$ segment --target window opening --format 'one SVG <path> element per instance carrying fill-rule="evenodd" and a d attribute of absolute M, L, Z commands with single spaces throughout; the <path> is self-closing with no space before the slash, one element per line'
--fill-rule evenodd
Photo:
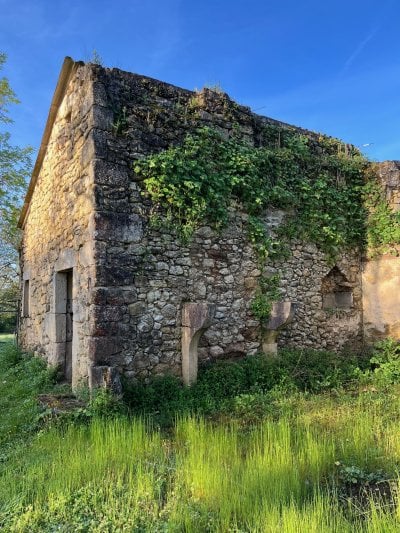
<path fill-rule="evenodd" d="M 334 266 L 331 270 L 323 279 L 321 288 L 323 299 L 323 309 L 351 309 L 353 302 L 353 297 L 352 284 L 347 279 L 345 275 L 341 272 L 337 266 Z"/>

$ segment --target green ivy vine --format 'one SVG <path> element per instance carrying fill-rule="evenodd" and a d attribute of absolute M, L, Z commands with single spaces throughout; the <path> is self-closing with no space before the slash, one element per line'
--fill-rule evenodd
<path fill-rule="evenodd" d="M 262 275 L 259 280 L 259 285 L 256 291 L 250 307 L 253 314 L 260 322 L 262 325 L 269 318 L 272 310 L 273 303 L 279 300 L 280 294 L 279 290 L 280 278 L 280 274 L 275 274 L 271 276 Z"/>
<path fill-rule="evenodd" d="M 277 250 L 281 244 L 277 241 L 273 242 L 268 238 L 261 216 L 266 207 L 271 206 L 285 209 L 290 213 L 284 225 L 279 232 L 282 240 L 293 238 L 314 242 L 326 253 L 334 256 L 342 246 L 356 245 L 363 241 L 365 213 L 360 192 L 363 184 L 366 161 L 357 151 L 351 155 L 340 153 L 316 153 L 306 136 L 293 133 L 281 135 L 279 147 L 269 145 L 259 148 L 241 143 L 234 139 L 225 139 L 217 132 L 208 128 L 203 128 L 186 137 L 181 146 L 175 146 L 140 161 L 135 165 L 135 172 L 143 177 L 146 194 L 152 199 L 154 207 L 153 217 L 161 216 L 174 226 L 185 239 L 189 239 L 194 230 L 205 221 L 217 229 L 226 225 L 232 201 L 238 203 L 249 215 L 249 235 L 261 259 L 265 259 L 273 249 Z"/>
<path fill-rule="evenodd" d="M 367 248 L 369 255 L 373 257 L 384 253 L 398 254 L 398 246 L 400 243 L 400 211 L 394 211 L 387 202 L 385 191 L 377 179 L 374 166 L 371 166 L 366 173 L 366 181 L 363 190 L 363 195 L 364 203 L 368 213 L 367 224 Z"/>
<path fill-rule="evenodd" d="M 199 226 L 206 223 L 219 230 L 228 222 L 230 208 L 234 203 L 248 214 L 248 234 L 263 270 L 267 257 L 281 255 L 288 249 L 287 243 L 294 239 L 315 243 L 332 261 L 342 249 L 354 246 L 364 247 L 400 242 L 399 214 L 393 213 L 385 203 L 376 180 L 371 178 L 366 181 L 365 172 L 370 165 L 358 150 L 335 139 L 321 136 L 315 139 L 299 134 L 295 129 L 267 126 L 262 133 L 262 147 L 255 147 L 233 138 L 226 139 L 213 129 L 202 128 L 187 136 L 179 146 L 174 146 L 137 162 L 134 170 L 144 181 L 144 192 L 152 201 L 152 222 L 172 226 L 186 242 Z M 262 216 L 268 206 L 284 209 L 287 214 L 274 239 L 268 234 Z M 265 318 L 271 301 L 270 292 L 261 282 L 253 304 L 253 311 L 260 319 Z"/>

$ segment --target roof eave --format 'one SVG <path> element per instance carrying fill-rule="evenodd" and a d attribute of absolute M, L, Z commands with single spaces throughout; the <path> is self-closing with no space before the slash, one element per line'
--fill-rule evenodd
<path fill-rule="evenodd" d="M 60 73 L 55 91 L 52 100 L 49 112 L 40 147 L 32 174 L 19 219 L 18 224 L 19 229 L 24 227 L 24 226 L 30 203 L 33 193 L 42 165 L 47 149 L 53 127 L 59 108 L 61 104 L 67 87 L 73 73 L 75 72 L 78 65 L 83 64 L 80 62 L 76 62 L 70 57 L 65 57 Z"/>

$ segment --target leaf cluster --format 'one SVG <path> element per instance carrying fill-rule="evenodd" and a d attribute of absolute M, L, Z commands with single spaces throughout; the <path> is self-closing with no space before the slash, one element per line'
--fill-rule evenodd
<path fill-rule="evenodd" d="M 396 245 L 400 244 L 400 211 L 394 211 L 388 203 L 384 189 L 377 179 L 373 166 L 366 174 L 367 179 L 362 191 L 364 203 L 368 213 L 367 226 L 367 236 L 368 248 L 370 255 L 374 256 L 378 254 L 389 253 L 397 253 Z"/>
<path fill-rule="evenodd" d="M 268 276 L 261 276 L 255 296 L 251 303 L 251 309 L 254 316 L 262 322 L 269 318 L 272 310 L 273 303 L 278 300 L 280 295 L 279 288 L 280 278 L 279 274 L 267 277 Z"/>
<path fill-rule="evenodd" d="M 0 328 L 2 320 L 1 314 L 8 310 L 9 292 L 15 290 L 18 273 L 18 248 L 20 237 L 20 232 L 17 225 L 22 198 L 26 188 L 27 178 L 31 169 L 31 161 L 32 147 L 21 148 L 12 144 L 10 133 L 0 129 Z M 6 77 L 0 77 L 0 126 L 6 125 L 12 122 L 9 113 L 9 105 L 19 103 Z M 0 70 L 2 69 L 6 60 L 5 54 L 0 52 Z M 7 305 L 4 305 L 4 300 L 7 300 Z"/>
<path fill-rule="evenodd" d="M 316 152 L 308 137 L 292 131 L 281 136 L 279 142 L 258 148 L 233 139 L 225 139 L 216 131 L 209 128 L 202 128 L 185 138 L 182 144 L 153 155 L 137 163 L 134 171 L 144 179 L 145 192 L 153 201 L 155 215 L 165 218 L 187 239 L 199 225 L 206 222 L 218 229 L 227 223 L 232 202 L 238 203 L 249 215 L 249 235 L 262 261 L 275 249 L 279 248 L 279 243 L 272 241 L 267 234 L 261 217 L 266 207 L 282 208 L 288 211 L 286 223 L 280 230 L 281 240 L 297 238 L 316 243 L 327 254 L 334 256 L 341 247 L 362 244 L 364 240 L 365 213 L 360 192 L 363 184 L 366 161 L 358 152 L 344 153 L 331 150 Z"/>

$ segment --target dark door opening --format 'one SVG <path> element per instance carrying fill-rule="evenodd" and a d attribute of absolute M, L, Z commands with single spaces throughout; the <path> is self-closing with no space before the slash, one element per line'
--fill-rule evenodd
<path fill-rule="evenodd" d="M 66 281 L 66 330 L 65 363 L 65 378 L 67 382 L 72 383 L 72 355 L 73 333 L 73 271 L 71 270 L 66 272 L 65 271 Z"/>

